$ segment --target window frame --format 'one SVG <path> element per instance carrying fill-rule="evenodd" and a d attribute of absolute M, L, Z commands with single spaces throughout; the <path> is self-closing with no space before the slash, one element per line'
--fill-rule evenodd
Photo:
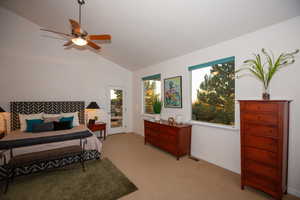
<path fill-rule="evenodd" d="M 208 67 L 216 64 L 220 64 L 226 62 L 230 62 L 228 61 L 234 60 L 234 63 L 236 64 L 236 60 L 235 56 L 231 56 L 233 57 L 229 57 L 221 59 L 214 60 L 209 62 L 191 66 L 188 67 L 189 75 L 189 104 L 190 102 L 189 111 L 189 123 L 193 125 L 197 125 L 209 127 L 224 129 L 237 131 L 238 130 L 239 130 L 238 126 L 237 109 L 236 111 L 237 105 L 236 106 L 236 101 L 234 98 L 234 117 L 235 115 L 234 121 L 234 125 L 229 125 L 223 124 L 213 123 L 202 121 L 193 120 L 192 118 L 192 114 L 193 110 L 192 111 L 193 101 L 192 96 L 193 96 L 192 92 L 193 87 L 192 86 L 192 71 L 198 69 Z M 235 91 L 234 89 L 235 96 L 236 98 L 236 84 L 235 85 Z M 236 79 L 234 79 L 235 83 L 236 83 Z M 235 64 L 234 66 L 235 67 L 236 65 Z"/>
<path fill-rule="evenodd" d="M 149 80 L 159 80 L 160 82 L 160 99 L 162 102 L 162 85 L 161 74 L 153 74 L 155 75 L 151 75 L 141 78 L 141 82 L 142 88 L 141 86 L 142 96 L 141 94 L 142 99 L 141 110 L 141 114 L 145 116 L 151 116 L 151 117 L 156 114 L 153 113 L 146 113 L 145 110 L 145 96 L 144 85 L 144 81 Z"/>

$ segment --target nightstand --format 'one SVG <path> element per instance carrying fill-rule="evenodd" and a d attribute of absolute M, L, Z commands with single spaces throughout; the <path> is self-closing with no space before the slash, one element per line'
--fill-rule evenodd
<path fill-rule="evenodd" d="M 89 124 L 88 127 L 91 131 L 95 132 L 96 131 L 100 131 L 100 138 L 104 138 L 105 141 L 106 137 L 106 123 L 97 123 L 93 124 Z M 104 134 L 104 136 L 101 135 Z"/>

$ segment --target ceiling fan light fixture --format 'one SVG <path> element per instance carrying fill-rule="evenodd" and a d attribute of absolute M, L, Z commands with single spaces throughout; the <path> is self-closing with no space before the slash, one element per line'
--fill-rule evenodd
<path fill-rule="evenodd" d="M 73 43 L 79 46 L 83 46 L 87 44 L 87 41 L 84 39 L 80 37 L 76 37 L 78 38 L 73 38 L 72 41 Z"/>

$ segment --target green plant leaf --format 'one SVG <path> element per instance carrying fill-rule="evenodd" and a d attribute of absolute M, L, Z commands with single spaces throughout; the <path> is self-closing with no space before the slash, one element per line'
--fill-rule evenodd
<path fill-rule="evenodd" d="M 277 59 L 276 60 L 272 51 L 270 51 L 271 55 L 263 48 L 261 49 L 263 56 L 264 54 L 265 61 L 263 64 L 260 54 L 253 54 L 255 58 L 256 59 L 251 59 L 245 60 L 243 63 L 248 66 L 237 70 L 236 69 L 236 73 L 240 73 L 242 71 L 247 70 L 255 77 L 262 82 L 265 88 L 269 87 L 270 82 L 277 71 L 278 71 L 282 68 L 294 63 L 295 61 L 294 55 L 300 52 L 299 48 L 290 53 L 281 53 Z M 242 75 L 238 77 L 240 78 L 246 75 Z M 265 68 L 267 64 L 267 69 L 265 69 Z"/>
<path fill-rule="evenodd" d="M 161 112 L 162 107 L 162 103 L 157 96 L 154 101 L 152 107 L 153 105 L 153 112 L 156 114 L 160 114 Z"/>

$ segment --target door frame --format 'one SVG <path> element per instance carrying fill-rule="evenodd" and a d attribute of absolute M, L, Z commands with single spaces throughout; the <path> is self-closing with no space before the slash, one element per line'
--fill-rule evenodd
<path fill-rule="evenodd" d="M 108 86 L 107 90 L 108 100 L 107 104 L 108 106 L 108 110 L 107 115 L 108 113 L 107 130 L 108 134 L 114 134 L 126 132 L 127 125 L 127 121 L 125 117 L 127 109 L 126 108 L 126 91 L 124 87 L 118 86 Z M 122 127 L 115 128 L 111 128 L 111 95 L 110 93 L 112 89 L 118 89 L 123 91 L 122 96 L 123 100 L 122 105 Z"/>

